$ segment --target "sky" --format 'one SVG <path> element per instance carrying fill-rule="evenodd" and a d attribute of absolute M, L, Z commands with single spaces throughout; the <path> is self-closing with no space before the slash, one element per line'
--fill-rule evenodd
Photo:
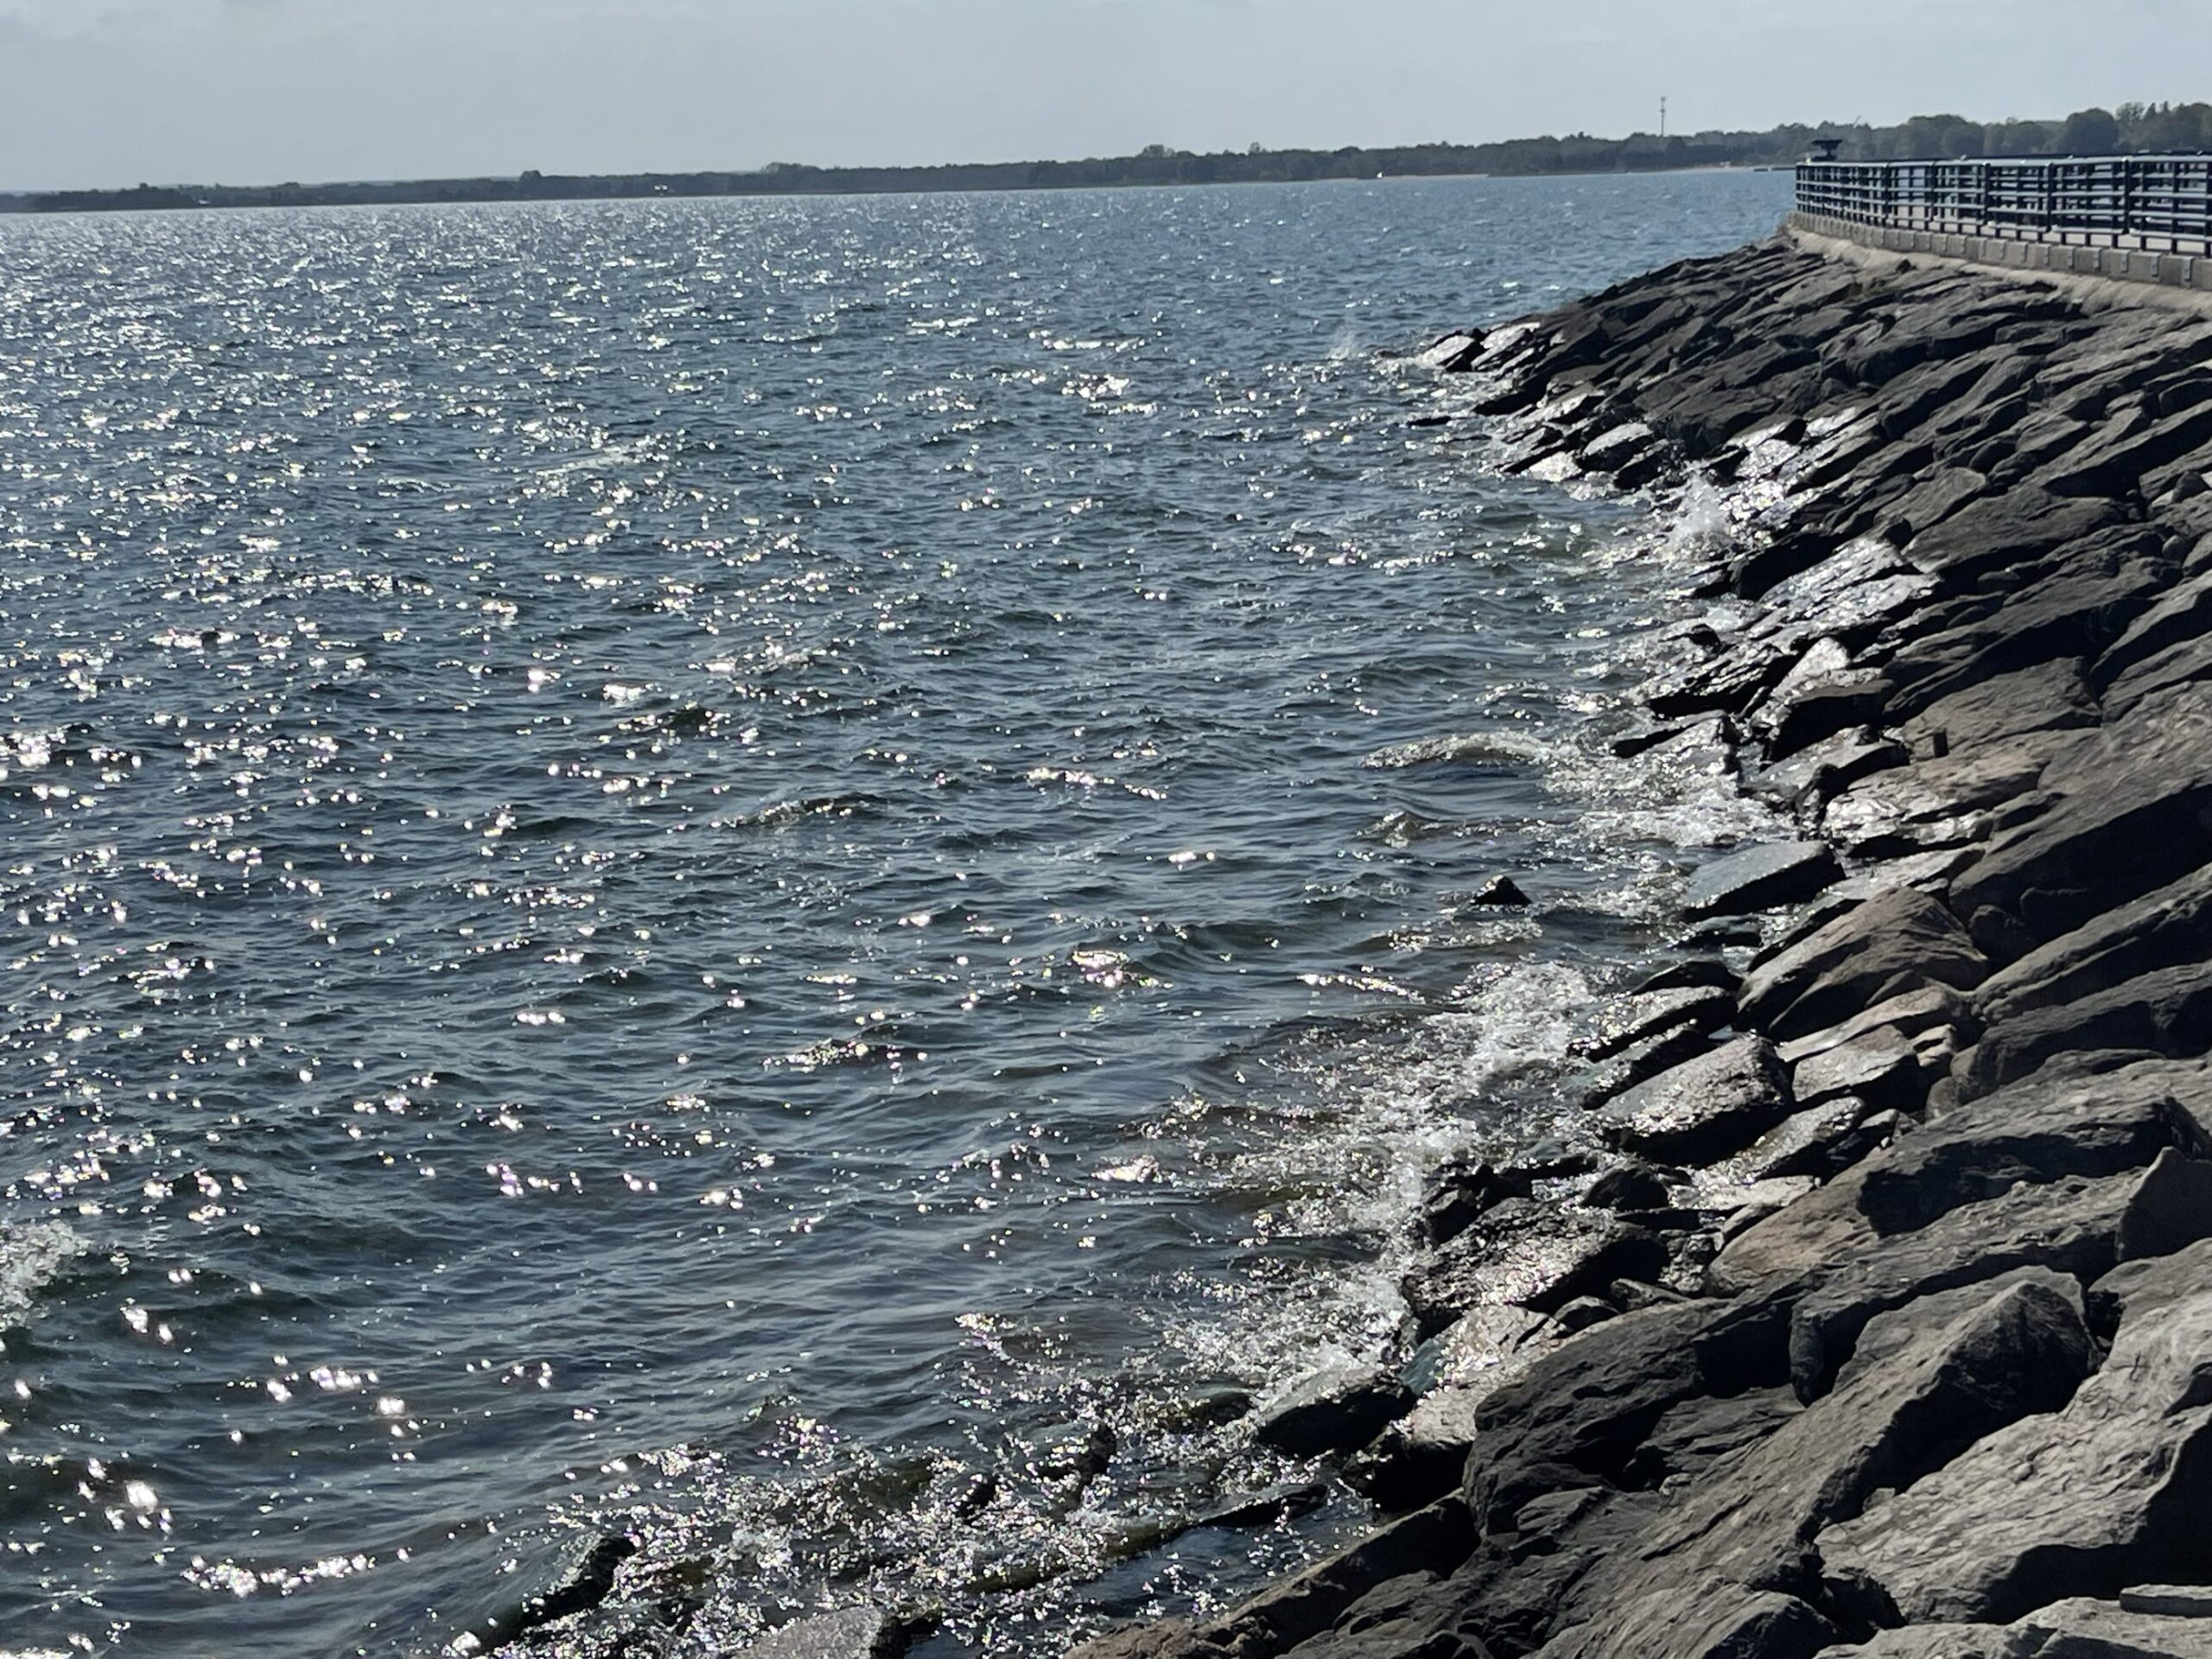
<path fill-rule="evenodd" d="M 2060 115 L 2092 104 L 2212 98 L 2211 0 L 0 0 L 0 189 L 486 175 L 747 168 L 777 161 L 884 164 L 1122 155 L 1156 142 L 1189 149 L 1487 140 L 1579 130 L 1610 137 L 1656 127 L 1663 95 L 1674 131 L 1953 111 L 1976 119 Z"/>

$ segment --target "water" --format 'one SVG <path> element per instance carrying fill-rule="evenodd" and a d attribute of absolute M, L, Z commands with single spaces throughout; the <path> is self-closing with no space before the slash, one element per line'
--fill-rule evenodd
<path fill-rule="evenodd" d="M 1024 196 L 0 220 L 0 685 L 5 1036 L 0 1036 L 0 1638 L 18 1652 L 430 1654 L 543 1584 L 593 1525 L 638 1531 L 617 1607 L 685 1603 L 684 1653 L 864 1593 L 943 1614 L 925 1653 L 1042 1651 L 1116 1613 L 1204 1605 L 1325 1546 L 1361 1516 L 1340 1488 L 1292 1526 L 1181 1532 L 1177 1517 L 1300 1471 L 1252 1452 L 1235 1407 L 1325 1357 L 1391 1352 L 1404 1222 L 1421 1166 L 1447 1150 L 1533 1135 L 1588 998 L 1662 929 L 1684 851 L 1745 827 L 1722 785 L 1694 766 L 1618 767 L 1597 742 L 1680 569 L 1647 506 L 1498 476 L 1465 403 L 1414 355 L 1446 325 L 1502 317 L 1770 230 L 1787 204 L 1778 177 L 1688 176 Z M 1087 1484 L 1062 1450 L 1104 1423 L 1118 1450 Z M 1536 897 L 1526 915 L 1466 902 L 1501 872 Z"/>

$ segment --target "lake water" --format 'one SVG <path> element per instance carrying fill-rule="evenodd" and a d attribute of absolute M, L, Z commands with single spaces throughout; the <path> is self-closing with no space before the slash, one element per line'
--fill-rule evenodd
<path fill-rule="evenodd" d="M 0 219 L 0 1643 L 9 1653 L 429 1655 L 545 1582 L 593 1529 L 634 1531 L 615 1621 L 683 1601 L 679 1653 L 709 1653 L 801 1608 L 872 1598 L 942 1612 L 925 1654 L 1049 1652 L 1110 1617 L 1206 1605 L 1320 1549 L 1363 1518 L 1342 1489 L 1289 1527 L 1182 1529 L 1183 1518 L 1302 1471 L 1252 1450 L 1236 1408 L 1321 1362 L 1395 1352 L 1395 1276 L 1421 1172 L 1445 1154 L 1535 1135 L 1589 999 L 1665 938 L 1685 855 L 1745 826 L 1720 780 L 1611 762 L 1600 741 L 1649 625 L 1672 614 L 1684 527 L 1628 501 L 1505 477 L 1465 414 L 1471 393 L 1417 360 L 1430 339 L 1770 232 L 1788 207 L 1785 176 L 1711 175 L 1004 196 Z M 1115 1455 L 1086 1484 L 1065 1451 L 1105 1426 Z M 1468 903 L 1498 874 L 1535 899 L 1520 913 Z"/>

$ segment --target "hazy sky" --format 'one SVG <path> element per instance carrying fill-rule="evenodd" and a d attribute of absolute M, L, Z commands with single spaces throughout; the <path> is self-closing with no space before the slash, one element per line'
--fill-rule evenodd
<path fill-rule="evenodd" d="M 2093 103 L 2212 97 L 2212 0 L 0 0 L 0 188 L 395 177 L 449 174 L 746 168 L 777 160 L 837 162 L 1007 159 L 1123 153 L 1158 141 L 1185 149 L 1487 139 L 1579 129 L 1611 136 L 1653 126 L 1664 93 L 1676 129 L 1955 111 L 1976 118 L 2058 114 Z"/>

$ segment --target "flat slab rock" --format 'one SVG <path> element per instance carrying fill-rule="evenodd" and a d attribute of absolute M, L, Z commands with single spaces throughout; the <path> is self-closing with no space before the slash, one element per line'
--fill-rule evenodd
<path fill-rule="evenodd" d="M 1723 857 L 1699 868 L 1690 877 L 1684 909 L 1692 918 L 1748 914 L 1783 906 L 1813 896 L 1844 874 L 1832 850 L 1822 842 L 1795 842 L 1754 847 Z"/>
<path fill-rule="evenodd" d="M 1298 1380 L 1281 1398 L 1262 1404 L 1257 1415 L 1253 1435 L 1257 1443 L 1296 1457 L 1313 1457 L 1361 1447 L 1414 1405 L 1414 1395 L 1393 1373 L 1377 1367 L 1360 1366 L 1323 1370 Z"/>
<path fill-rule="evenodd" d="M 1405 1279 L 1402 1290 L 1424 1332 L 1440 1331 L 1455 1319 L 1479 1306 L 1517 1306 L 1548 1313 L 1579 1297 L 1602 1290 L 1616 1279 L 1654 1280 L 1666 1268 L 1666 1246 L 1655 1234 L 1609 1213 L 1530 1200 L 1511 1199 L 1497 1205 L 1451 1243 L 1424 1258 Z"/>
<path fill-rule="evenodd" d="M 1662 1162 L 1704 1162 L 1741 1150 L 1789 1116 L 1793 1103 L 1786 1075 L 1774 1047 L 1762 1037 L 1746 1036 L 1732 1041 L 1630 1089 L 1592 1115 L 1599 1134 L 1620 1147 Z"/>

